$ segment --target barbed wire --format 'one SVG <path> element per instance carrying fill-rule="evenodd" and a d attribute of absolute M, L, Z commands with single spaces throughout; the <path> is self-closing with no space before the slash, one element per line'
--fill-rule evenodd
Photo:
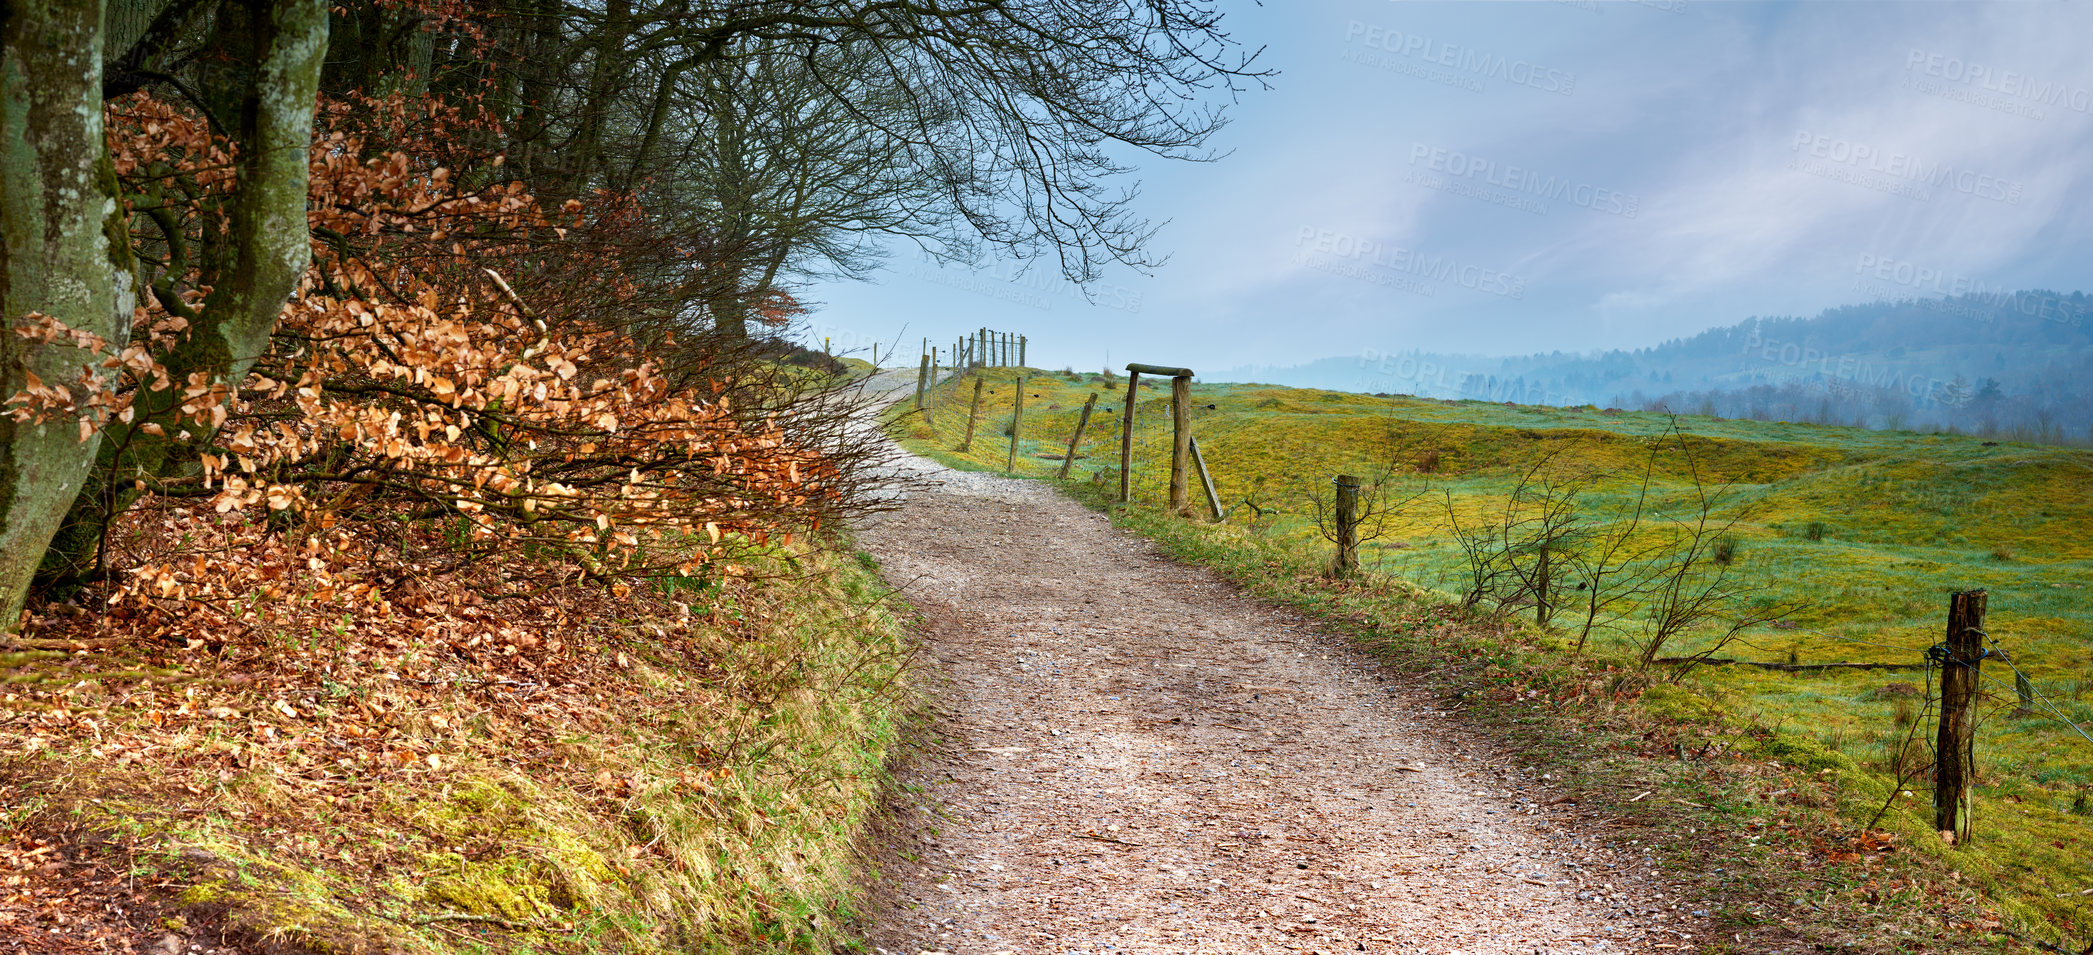
<path fill-rule="evenodd" d="M 1986 652 L 1985 658 L 1994 658 L 2003 663 L 2027 684 L 2030 696 L 2050 712 L 2041 718 L 2068 726 L 2088 744 L 2093 746 L 2093 733 L 2068 717 L 2058 705 L 2036 687 L 2032 678 L 2014 664 L 2009 654 L 1986 632 L 1985 637 L 1999 653 Z M 1891 645 L 1864 640 L 1786 623 L 1780 628 L 1814 634 L 1838 642 L 1919 655 L 1928 659 L 1928 681 L 1931 682 L 1932 647 L 1922 648 Z M 1946 663 L 1968 666 L 1982 679 L 2011 690 L 2018 696 L 2019 687 L 2011 686 L 1983 672 L 1979 666 L 1947 658 Z"/>
<path fill-rule="evenodd" d="M 2036 687 L 2032 678 L 2018 668 L 2012 661 L 2010 654 L 2000 653 L 1997 658 L 2006 665 L 2026 684 L 2028 696 L 2039 702 L 2050 711 L 2052 717 L 2046 717 L 2069 727 L 2085 740 L 2088 744 L 2093 744 L 2093 734 L 2089 734 L 2086 729 L 2068 718 L 2061 709 Z M 1984 674 L 1979 667 L 1972 666 L 1973 671 L 1983 678 L 2004 687 L 2004 682 Z M 2020 691 L 2019 685 L 2011 688 L 2018 695 Z"/>

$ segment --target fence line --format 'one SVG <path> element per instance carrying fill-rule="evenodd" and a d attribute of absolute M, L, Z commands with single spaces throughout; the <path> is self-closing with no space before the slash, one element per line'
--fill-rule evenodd
<path fill-rule="evenodd" d="M 2093 737 L 2081 726 L 2064 715 L 2061 709 L 2035 687 L 2033 680 L 2029 677 L 2014 664 L 2009 654 L 2002 653 L 1999 658 L 2019 677 L 2027 682 L 2032 697 L 2049 709 L 2053 716 L 2045 718 L 2068 726 L 2089 743 L 2093 745 Z M 2003 682 L 1982 674 L 1982 670 L 1978 670 L 1979 675 L 2004 687 Z M 2017 696 L 2019 690 L 2017 686 L 2013 688 Z"/>
<path fill-rule="evenodd" d="M 1995 659 L 2004 664 L 2019 677 L 2028 682 L 2032 698 L 2041 703 L 2052 714 L 2041 718 L 2068 726 L 2089 744 L 2093 744 L 2093 734 L 2064 714 L 2061 708 L 2035 686 L 2033 679 L 2019 669 L 2008 652 L 1986 633 L 1986 639 L 2001 652 L 1995 655 L 1987 654 L 1986 659 Z M 1791 628 L 1843 643 L 1855 644 L 1923 656 L 1927 656 L 1931 648 L 1918 648 L 1881 644 L 1798 626 Z M 1982 672 L 1981 667 L 1972 667 L 1981 678 L 2019 695 L 2019 688 Z"/>
<path fill-rule="evenodd" d="M 974 333 L 954 339 L 950 350 L 951 363 L 957 373 L 974 368 L 1007 367 L 1026 367 L 1028 341 L 1025 335 L 981 327 Z"/>

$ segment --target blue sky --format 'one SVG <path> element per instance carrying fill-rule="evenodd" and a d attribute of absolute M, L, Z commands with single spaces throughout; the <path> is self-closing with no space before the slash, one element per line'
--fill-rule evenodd
<path fill-rule="evenodd" d="M 1492 355 L 1644 346 L 1756 315 L 1808 315 L 1832 306 L 1889 298 L 2014 288 L 2093 289 L 2086 273 L 2093 237 L 2093 91 L 2093 6 L 2078 4 L 1591 2 L 1437 3 L 1307 0 L 1258 5 L 1228 1 L 1229 28 L 1281 72 L 1270 90 L 1244 94 L 1217 145 L 1233 152 L 1217 164 L 1144 163 L 1144 215 L 1167 222 L 1155 243 L 1171 260 L 1151 275 L 1107 274 L 1090 302 L 1052 274 L 939 267 L 899 250 L 874 282 L 817 285 L 811 332 L 845 350 L 902 337 L 908 364 L 922 336 L 938 344 L 981 325 L 1027 334 L 1032 365 L 1090 370 L 1137 360 L 1213 369 L 1412 349 Z"/>

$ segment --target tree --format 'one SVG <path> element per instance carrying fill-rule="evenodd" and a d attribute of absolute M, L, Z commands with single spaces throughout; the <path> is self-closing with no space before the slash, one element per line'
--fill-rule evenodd
<path fill-rule="evenodd" d="M 0 394 L 41 398 L 63 410 L 101 388 L 104 379 L 89 350 L 93 339 L 122 345 L 135 299 L 136 275 L 104 139 L 98 70 L 81 68 L 83 61 L 100 64 L 102 7 L 99 0 L 11 0 L 0 8 L 0 324 Z M 27 401 L 14 404 L 23 413 L 0 418 L 0 631 L 14 627 L 40 556 L 83 483 L 98 447 L 95 435 L 59 414 L 30 414 Z M 12 331 L 39 318 L 54 320 L 88 338 L 61 335 L 36 339 Z"/>
<path fill-rule="evenodd" d="M 1224 114 L 1206 98 L 1264 80 L 1252 53 L 1239 53 L 1209 0 L 1162 0 L 1134 5 L 1108 0 L 605 0 L 505 0 L 469 17 L 423 16 L 419 28 L 450 31 L 432 47 L 430 89 L 484 99 L 503 125 L 504 151 L 531 193 L 547 201 L 629 192 L 643 203 L 672 248 L 745 257 L 742 288 L 721 292 L 717 273 L 696 281 L 671 269 L 652 270 L 681 299 L 666 310 L 720 311 L 727 331 L 779 276 L 805 278 L 827 269 L 854 275 L 871 239 L 899 236 L 957 260 L 972 260 L 977 242 L 1022 260 L 1051 259 L 1069 280 L 1087 284 L 1112 261 L 1144 269 L 1161 261 L 1147 246 L 1155 228 L 1134 212 L 1135 188 L 1114 188 L 1134 170 L 1122 157 L 1133 153 L 1200 161 Z M 369 92 L 378 78 L 416 67 L 422 47 L 395 41 L 376 0 L 352 0 L 343 20 L 360 38 L 330 69 L 330 93 Z M 785 204 L 762 210 L 772 221 L 759 223 L 744 202 L 766 195 Z M 875 211 L 867 217 L 805 216 L 806 208 Z M 795 211 L 793 190 L 828 200 Z M 807 152 L 813 143 L 843 143 L 845 152 Z"/>
<path fill-rule="evenodd" d="M 0 543 L 0 618 L 11 627 L 34 574 L 76 574 L 81 540 L 95 537 L 109 509 L 84 509 L 135 476 L 188 464 L 178 437 L 201 396 L 219 396 L 238 385 L 263 350 L 280 312 L 310 261 L 305 224 L 307 160 L 319 72 L 328 44 L 326 5 L 318 0 L 225 0 L 217 4 L 186 82 L 175 82 L 222 134 L 233 168 L 208 201 L 223 228 L 204 231 L 192 250 L 185 235 L 164 234 L 170 259 L 198 263 L 208 292 L 193 304 L 163 282 L 134 256 L 126 205 L 103 129 L 104 94 L 127 95 L 137 87 L 110 83 L 150 68 L 196 21 L 203 3 L 179 1 L 159 13 L 114 69 L 103 70 L 103 7 L 98 1 L 36 0 L 0 7 L 0 98 L 6 105 L 0 143 L 0 315 L 9 330 L 32 325 L 32 333 L 0 334 L 0 390 L 14 396 L 12 419 L 0 429 Z M 159 373 L 117 417 L 107 401 L 109 370 L 122 366 L 141 285 L 188 324 L 181 344 L 161 356 Z"/>
<path fill-rule="evenodd" d="M 894 90 L 878 88 L 877 44 L 847 37 L 808 55 L 819 59 L 818 69 L 801 56 L 757 49 L 665 76 L 634 166 L 648 171 L 647 200 L 656 217 L 682 221 L 681 232 L 712 238 L 716 269 L 724 276 L 701 305 L 713 327 L 734 339 L 745 335 L 750 311 L 802 279 L 867 276 L 884 258 L 875 236 L 905 237 L 942 251 L 963 246 L 940 202 L 936 174 L 920 167 L 909 145 L 868 128 L 863 117 L 892 115 L 908 105 Z M 676 152 L 660 156 L 662 132 L 672 117 L 677 128 L 704 129 L 709 134 L 666 144 Z M 947 121 L 922 115 L 926 127 Z"/>
<path fill-rule="evenodd" d="M 1147 263 L 1150 226 L 1133 215 L 1114 146 L 1194 160 L 1223 119 L 1204 94 L 1259 79 L 1204 0 L 1162 0 L 1133 7 L 1103 0 L 604 0 L 392 1 L 116 0 L 116 7 L 39 0 L 1 7 L 7 44 L 5 324 L 32 330 L 5 343 L 6 426 L 0 528 L 7 545 L 0 610 L 18 610 L 30 563 L 42 584 L 71 585 L 94 577 L 111 521 L 143 495 L 194 495 L 215 487 L 228 460 L 302 462 L 226 446 L 271 398 L 252 388 L 324 390 L 342 383 L 274 377 L 316 355 L 314 302 L 431 309 L 427 295 L 487 296 L 472 250 L 505 249 L 508 298 L 533 303 L 532 321 L 625 340 L 606 373 L 653 361 L 669 388 L 727 388 L 709 401 L 765 415 L 801 402 L 742 374 L 772 357 L 736 343 L 750 313 L 769 321 L 798 311 L 786 290 L 809 275 L 860 275 L 877 263 L 877 237 L 903 236 L 956 256 L 983 242 L 1023 256 L 1056 256 L 1067 276 L 1086 281 L 1103 262 Z M 128 124 L 115 154 L 103 142 L 99 106 Z M 315 102 L 338 120 L 331 139 L 313 140 Z M 692 343 L 692 316 L 708 316 L 724 335 Z M 64 62 L 102 64 L 58 83 L 50 77 Z M 563 250 L 511 239 L 558 232 Z M 323 468 L 296 472 L 314 489 L 331 481 Z M 316 243 L 334 265 L 309 269 Z"/>

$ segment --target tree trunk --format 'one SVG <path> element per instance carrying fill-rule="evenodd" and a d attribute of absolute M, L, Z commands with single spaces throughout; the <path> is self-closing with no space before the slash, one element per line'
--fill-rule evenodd
<path fill-rule="evenodd" d="M 46 315 L 122 346 L 127 343 L 137 276 L 103 130 L 101 76 L 103 8 L 100 0 L 11 0 L 0 7 L 0 397 L 19 393 L 33 374 L 51 387 L 75 381 L 90 356 L 72 345 L 36 345 L 12 333 L 30 314 Z M 0 416 L 0 631 L 13 630 L 42 555 L 88 475 L 100 443 L 94 436 L 83 440 L 77 420 L 67 416 L 37 424 Z"/>
<path fill-rule="evenodd" d="M 586 195 L 592 183 L 590 177 L 601 170 L 602 142 L 612 106 L 618 97 L 616 87 L 621 84 L 628 69 L 625 46 L 631 31 L 632 11 L 630 0 L 605 0 L 604 20 L 592 49 L 590 77 L 580 105 L 581 111 L 574 140 L 562 162 L 568 177 L 567 190 L 571 196 Z"/>
<path fill-rule="evenodd" d="M 668 114 L 682 76 L 695 60 L 685 58 L 667 66 L 659 78 L 640 144 L 627 171 L 628 184 L 638 182 L 651 167 L 653 156 L 659 145 L 662 132 L 668 121 Z"/>
<path fill-rule="evenodd" d="M 173 388 L 139 392 L 133 423 L 111 422 L 94 476 L 79 491 L 59 536 L 42 560 L 41 578 L 50 583 L 76 579 L 91 569 L 105 524 L 136 492 L 110 490 L 181 472 L 194 465 L 197 442 L 176 443 L 184 430 L 204 431 L 179 420 L 181 389 L 196 375 L 237 388 L 267 346 L 281 310 L 310 264 L 310 242 L 306 218 L 309 152 L 320 71 L 327 47 L 329 21 L 324 0 L 251 0 L 220 5 L 212 39 L 214 47 L 230 54 L 205 71 L 205 97 L 222 117 L 236 117 L 237 189 L 225 213 L 225 234 L 209 240 L 201 284 L 211 286 L 187 339 L 161 359 Z M 158 436 L 138 427 L 148 422 L 160 424 Z"/>
<path fill-rule="evenodd" d="M 106 65 L 126 55 L 144 35 L 165 4 L 164 0 L 109 0 L 104 13 L 104 29 L 102 62 Z"/>

